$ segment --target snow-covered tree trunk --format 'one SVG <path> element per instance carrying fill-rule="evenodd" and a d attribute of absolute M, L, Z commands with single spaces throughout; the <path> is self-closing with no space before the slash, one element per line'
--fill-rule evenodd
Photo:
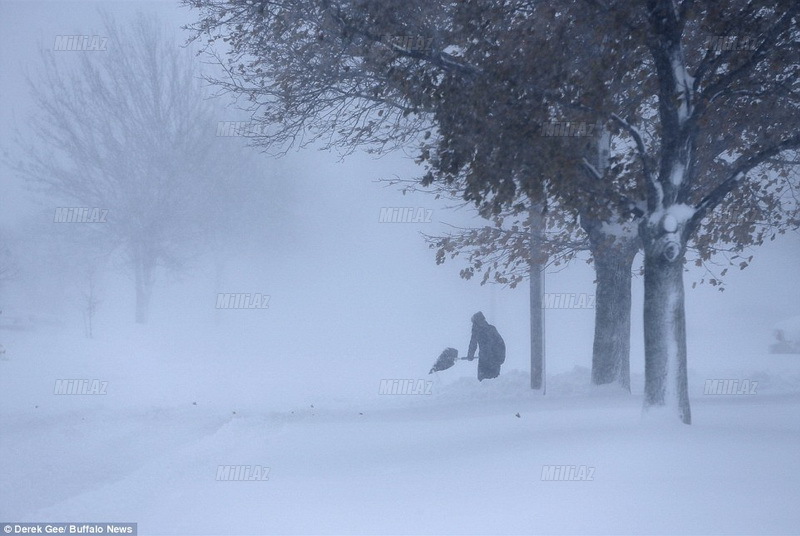
<path fill-rule="evenodd" d="M 639 247 L 639 240 L 636 236 L 619 239 L 617 247 L 609 249 L 593 243 L 596 247 L 592 248 L 596 274 L 595 309 L 595 325 L 592 362 L 592 383 L 596 385 L 610 384 L 617 381 L 623 389 L 630 391 L 631 283 L 632 277 L 632 264 Z"/>
<path fill-rule="evenodd" d="M 686 247 L 690 232 L 688 228 L 696 209 L 676 201 L 676 190 L 684 183 L 687 166 L 683 161 L 679 160 L 667 168 L 669 180 L 657 184 L 666 194 L 658 196 L 656 209 L 649 208 L 649 215 L 640 223 L 640 234 L 644 248 L 644 322 L 645 352 L 645 410 L 661 405 L 674 408 L 683 423 L 691 424 L 691 414 L 688 394 L 686 324 L 684 305 L 684 287 L 683 276 Z"/>
<path fill-rule="evenodd" d="M 630 393 L 630 332 L 632 264 L 641 244 L 634 219 L 629 222 L 629 216 L 613 212 L 605 223 L 584 212 L 581 216 L 581 224 L 589 238 L 589 245 L 595 265 L 596 277 L 595 325 L 592 360 L 592 384 L 601 385 L 616 382 Z M 586 167 L 592 177 L 601 181 L 607 180 L 610 166 L 611 142 L 611 133 L 606 125 L 600 123 L 596 143 L 597 156 L 594 167 L 586 161 Z"/>
<path fill-rule="evenodd" d="M 655 222 L 651 220 L 642 224 L 642 232 L 645 250 L 644 269 L 644 328 L 645 350 L 645 409 L 661 406 L 673 407 L 684 424 L 691 424 L 691 414 L 688 392 L 686 328 L 684 302 L 683 262 L 686 243 L 680 233 L 667 231 L 675 228 L 675 218 L 667 214 L 662 220 Z"/>

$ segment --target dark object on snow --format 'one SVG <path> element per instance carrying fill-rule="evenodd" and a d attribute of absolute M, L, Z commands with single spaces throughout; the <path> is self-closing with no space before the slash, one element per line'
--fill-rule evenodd
<path fill-rule="evenodd" d="M 445 370 L 453 366 L 458 358 L 458 351 L 453 348 L 446 348 L 440 355 L 437 359 L 434 365 L 429 372 L 429 374 L 439 371 Z"/>
<path fill-rule="evenodd" d="M 487 322 L 481 311 L 472 316 L 472 333 L 467 358 L 469 360 L 474 360 L 476 348 L 479 348 L 478 363 L 478 381 L 495 378 L 499 375 L 501 366 L 505 359 L 505 343 L 496 328 Z"/>
<path fill-rule="evenodd" d="M 769 352 L 772 354 L 800 354 L 800 339 L 792 340 L 791 336 L 787 336 L 786 331 L 782 329 L 776 329 L 774 333 L 775 342 L 769 346 Z"/>

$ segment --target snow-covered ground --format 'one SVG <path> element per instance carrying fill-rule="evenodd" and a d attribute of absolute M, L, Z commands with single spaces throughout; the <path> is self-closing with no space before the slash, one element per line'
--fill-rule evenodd
<path fill-rule="evenodd" d="M 694 424 L 687 427 L 672 419 L 641 418 L 641 373 L 633 374 L 633 395 L 589 387 L 589 370 L 583 367 L 549 376 L 547 396 L 529 390 L 527 373 L 507 368 L 498 380 L 479 383 L 472 377 L 474 364 L 460 363 L 453 369 L 428 377 L 425 370 L 400 376 L 376 362 L 356 375 L 336 374 L 337 363 L 316 360 L 310 369 L 293 359 L 273 360 L 268 366 L 252 367 L 259 349 L 224 345 L 213 332 L 202 335 L 134 327 L 91 341 L 58 327 L 48 326 L 29 331 L 2 331 L 9 360 L 0 362 L 0 475 L 0 521 L 137 521 L 140 534 L 511 534 L 523 533 L 637 534 L 737 534 L 796 533 L 800 525 L 800 356 L 768 354 L 731 359 L 728 366 L 690 370 Z M 433 381 L 430 395 L 379 395 L 380 379 L 394 378 Z M 759 382 L 754 395 L 703 395 L 706 379 L 745 379 Z M 55 379 L 84 379 L 107 381 L 105 395 L 54 395 Z M 217 481 L 220 465 L 268 466 L 268 481 Z M 593 480 L 543 481 L 543 465 L 591 466 Z"/>

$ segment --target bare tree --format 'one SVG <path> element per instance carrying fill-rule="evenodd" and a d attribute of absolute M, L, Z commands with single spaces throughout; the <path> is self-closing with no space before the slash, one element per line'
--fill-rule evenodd
<path fill-rule="evenodd" d="M 192 51 L 181 48 L 156 19 L 139 14 L 130 26 L 121 27 L 107 14 L 103 14 L 104 32 L 108 37 L 107 51 L 67 57 L 48 51 L 41 51 L 42 69 L 38 76 L 28 78 L 35 107 L 30 124 L 34 136 L 20 141 L 25 157 L 15 167 L 33 186 L 60 201 L 100 210 L 107 222 L 93 224 L 93 239 L 101 241 L 106 251 L 115 250 L 133 276 L 136 302 L 135 322 L 146 323 L 154 285 L 161 269 L 179 270 L 191 259 L 213 229 L 212 213 L 221 182 L 235 180 L 243 161 L 217 138 L 217 123 L 225 116 L 207 99 Z"/>

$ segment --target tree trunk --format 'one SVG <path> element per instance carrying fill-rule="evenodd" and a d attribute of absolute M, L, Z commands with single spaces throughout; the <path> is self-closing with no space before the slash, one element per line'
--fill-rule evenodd
<path fill-rule="evenodd" d="M 616 382 L 630 393 L 631 279 L 632 263 L 640 248 L 641 242 L 637 227 L 633 221 L 628 221 L 628 216 L 613 212 L 606 223 L 602 222 L 585 213 L 581 213 L 581 224 L 589 238 L 590 249 L 594 260 L 596 276 L 594 340 L 592 358 L 592 385 L 602 385 Z M 607 176 L 610 165 L 611 135 L 607 127 L 601 123 L 596 141 L 597 145 L 596 171 L 602 177 Z M 610 228 L 605 224 L 613 224 Z"/>
<path fill-rule="evenodd" d="M 544 389 L 545 345 L 544 309 L 543 304 L 544 278 L 546 261 L 542 249 L 544 234 L 544 220 L 541 205 L 534 205 L 530 211 L 530 318 L 531 364 L 531 389 Z"/>
<path fill-rule="evenodd" d="M 601 251 L 599 247 L 592 251 L 596 271 L 595 322 L 592 362 L 592 384 L 601 385 L 617 382 L 624 389 L 630 393 L 631 284 L 632 278 L 631 272 L 633 261 L 639 248 L 639 240 L 629 240 L 617 249 Z"/>
<path fill-rule="evenodd" d="M 645 229 L 644 292 L 645 384 L 644 410 L 661 406 L 675 407 L 681 422 L 691 425 L 691 413 L 688 395 L 686 329 L 684 303 L 683 260 L 685 249 L 685 240 L 677 238 L 678 234 L 655 237 L 652 229 Z"/>

